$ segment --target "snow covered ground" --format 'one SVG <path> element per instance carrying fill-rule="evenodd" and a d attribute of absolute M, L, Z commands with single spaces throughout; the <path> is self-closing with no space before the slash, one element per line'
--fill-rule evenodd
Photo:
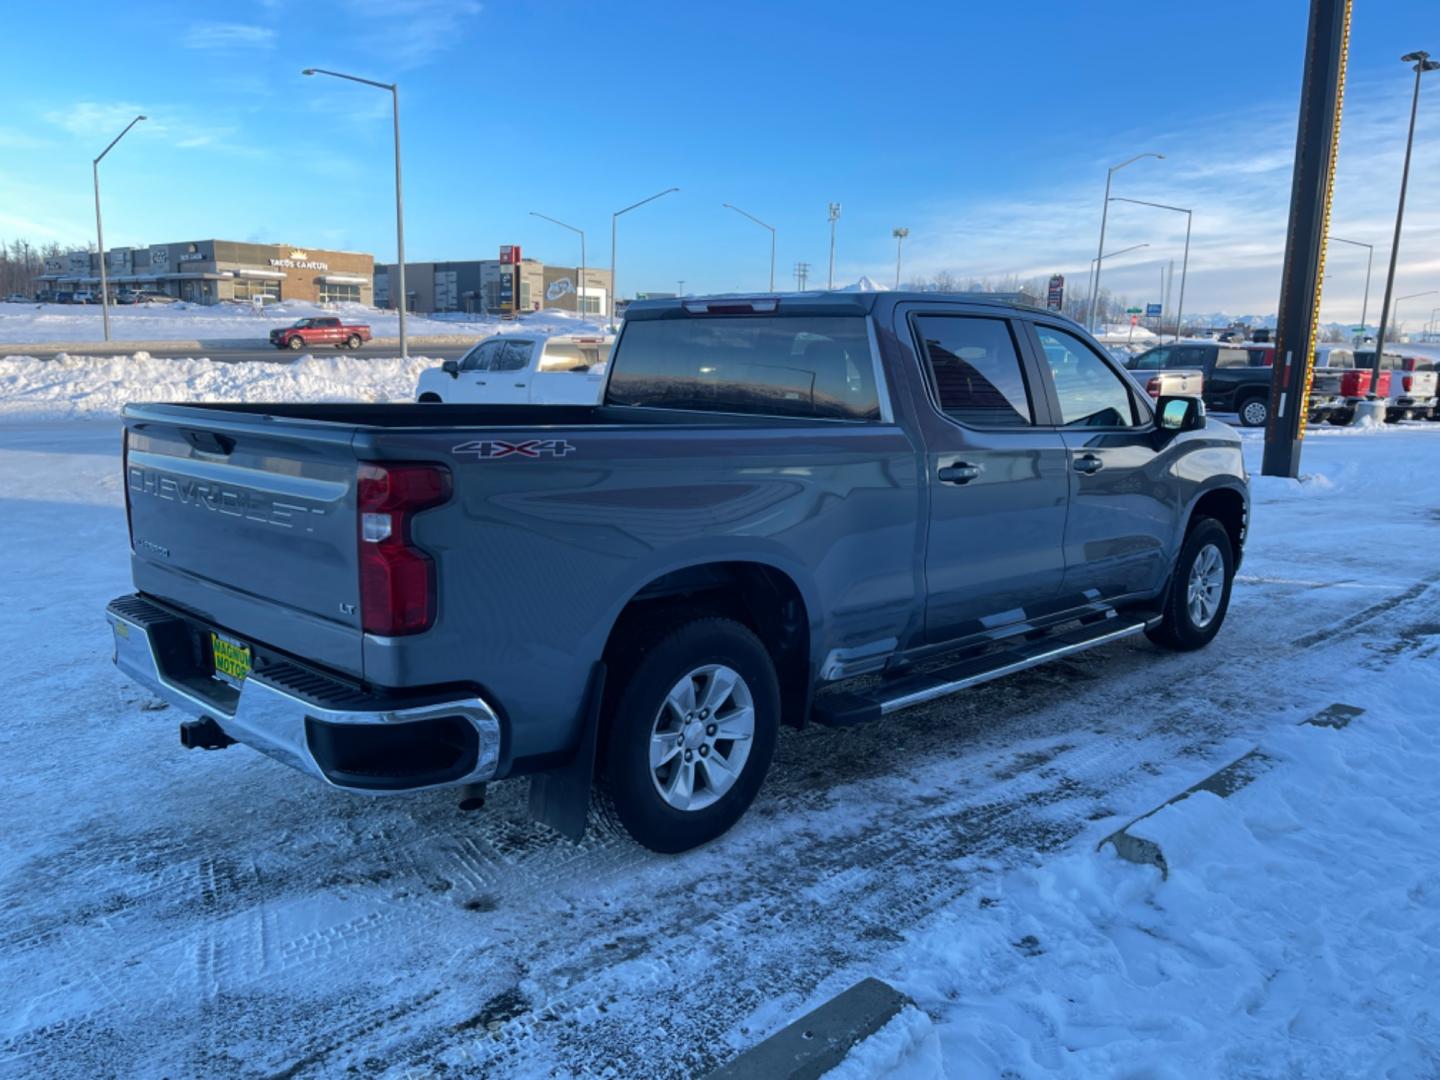
<path fill-rule="evenodd" d="M 887 978 L 918 1002 L 840 1073 L 956 1076 L 1437 1075 L 1440 861 L 1435 710 L 1440 622 L 1440 424 L 1315 432 L 1305 445 L 1306 483 L 1257 479 L 1252 537 L 1226 627 L 1209 649 L 1181 657 L 1133 640 L 1034 670 L 868 727 L 783 732 L 772 774 L 751 813 L 724 839 L 681 858 L 656 858 L 603 827 L 575 846 L 527 820 L 524 783 L 497 784 L 484 811 L 465 816 L 446 793 L 374 801 L 331 791 L 241 747 L 214 754 L 180 750 L 175 717 L 113 671 L 102 606 L 130 588 L 116 424 L 41 421 L 14 408 L 0 422 L 0 592 L 10 600 L 0 636 L 5 691 L 6 842 L 0 850 L 0 1074 L 19 1076 L 437 1075 L 676 1077 L 700 1075 L 865 975 Z M 1190 799 L 1146 823 L 1171 856 L 1170 878 L 1095 850 L 1096 841 L 1258 743 L 1277 767 L 1226 802 Z M 1337 700 L 1367 709 L 1341 732 L 1295 725 Z M 310 364 L 285 370 L 316 377 L 299 392 L 331 392 Z M 1259 439 L 1246 432 L 1247 459 L 1258 472 Z"/>
<path fill-rule="evenodd" d="M 111 339 L 117 341 L 159 341 L 196 340 L 206 342 L 264 339 L 271 328 L 289 325 L 297 319 L 313 315 L 335 314 L 369 324 L 376 339 L 398 337 L 398 313 L 347 303 L 322 306 L 304 301 L 287 301 L 259 311 L 240 304 L 198 305 L 183 302 L 110 307 Z M 102 311 L 98 305 L 18 304 L 0 303 L 0 356 L 6 343 L 83 342 L 102 340 Z M 406 332 L 412 336 L 447 336 L 476 337 L 521 328 L 554 332 L 583 331 L 593 324 L 570 312 L 546 310 L 512 322 L 465 315 L 408 315 Z"/>

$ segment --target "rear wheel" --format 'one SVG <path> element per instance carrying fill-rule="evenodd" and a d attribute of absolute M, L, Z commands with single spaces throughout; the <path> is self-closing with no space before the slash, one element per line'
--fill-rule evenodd
<path fill-rule="evenodd" d="M 626 830 L 640 844 L 659 853 L 682 852 L 722 835 L 742 816 L 758 792 L 773 755 L 780 709 L 778 680 L 770 656 L 756 635 L 737 621 L 718 617 L 701 617 L 670 626 L 617 661 L 601 734 L 599 792 Z"/>
<path fill-rule="evenodd" d="M 1219 631 L 1228 609 L 1234 572 L 1234 555 L 1229 534 L 1221 523 L 1212 518 L 1198 518 L 1193 523 L 1182 546 L 1165 598 L 1162 621 L 1146 633 L 1152 641 L 1175 650 L 1188 651 L 1206 646 Z"/>
<path fill-rule="evenodd" d="M 1346 426 L 1353 422 L 1355 412 L 1351 409 L 1339 409 L 1328 414 L 1327 419 L 1330 424 L 1336 426 Z"/>
<path fill-rule="evenodd" d="M 1268 421 L 1269 411 L 1268 399 L 1258 396 L 1253 396 L 1243 400 L 1239 405 L 1238 412 L 1242 425 L 1248 427 L 1264 427 Z"/>
<path fill-rule="evenodd" d="M 357 349 L 361 346 L 362 342 L 359 335 L 352 334 L 346 339 L 345 346 L 352 350 Z"/>
<path fill-rule="evenodd" d="M 305 344 L 303 339 L 298 336 L 293 336 L 287 340 L 287 347 L 293 351 L 298 351 L 304 348 Z"/>

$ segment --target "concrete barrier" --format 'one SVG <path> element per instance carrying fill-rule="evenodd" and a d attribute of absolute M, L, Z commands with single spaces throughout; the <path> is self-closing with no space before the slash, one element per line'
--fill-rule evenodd
<path fill-rule="evenodd" d="M 878 979 L 866 978 L 740 1055 L 724 1066 L 708 1075 L 707 1080 L 816 1080 L 840 1064 L 855 1045 L 878 1031 L 911 1002 L 903 994 Z"/>

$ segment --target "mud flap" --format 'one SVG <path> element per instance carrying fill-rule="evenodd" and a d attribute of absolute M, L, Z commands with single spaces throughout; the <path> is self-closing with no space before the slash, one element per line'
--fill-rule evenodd
<path fill-rule="evenodd" d="M 583 838 L 586 828 L 594 771 L 599 723 L 607 670 L 604 662 L 595 662 L 587 690 L 578 742 L 571 760 L 558 768 L 533 775 L 530 780 L 529 797 L 529 814 L 535 819 L 574 841 Z"/>

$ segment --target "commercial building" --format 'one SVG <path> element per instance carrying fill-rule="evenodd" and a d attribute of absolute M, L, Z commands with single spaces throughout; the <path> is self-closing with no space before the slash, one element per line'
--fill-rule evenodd
<path fill-rule="evenodd" d="M 547 308 L 579 311 L 580 276 L 577 267 L 548 265 L 536 259 L 521 258 L 518 263 L 508 263 L 499 259 L 438 262 L 409 262 L 405 267 L 408 310 L 423 313 L 446 312 L 467 312 L 492 315 L 506 313 L 508 294 L 505 270 L 512 270 L 511 282 L 519 281 L 513 309 L 526 313 Z M 605 312 L 609 297 L 610 271 L 586 267 L 584 309 L 593 315 Z M 392 307 L 391 290 L 396 264 L 382 264 L 375 266 L 375 304 L 381 307 Z"/>
<path fill-rule="evenodd" d="M 373 303 L 374 258 L 369 254 L 219 240 L 205 240 L 111 249 L 107 252 L 106 274 L 112 292 L 124 287 L 163 293 L 184 300 L 205 304 L 235 301 L 252 303 L 288 300 Z M 51 290 L 98 290 L 100 282 L 99 256 L 94 252 L 76 251 L 46 259 L 45 273 L 39 276 L 42 287 Z"/>

